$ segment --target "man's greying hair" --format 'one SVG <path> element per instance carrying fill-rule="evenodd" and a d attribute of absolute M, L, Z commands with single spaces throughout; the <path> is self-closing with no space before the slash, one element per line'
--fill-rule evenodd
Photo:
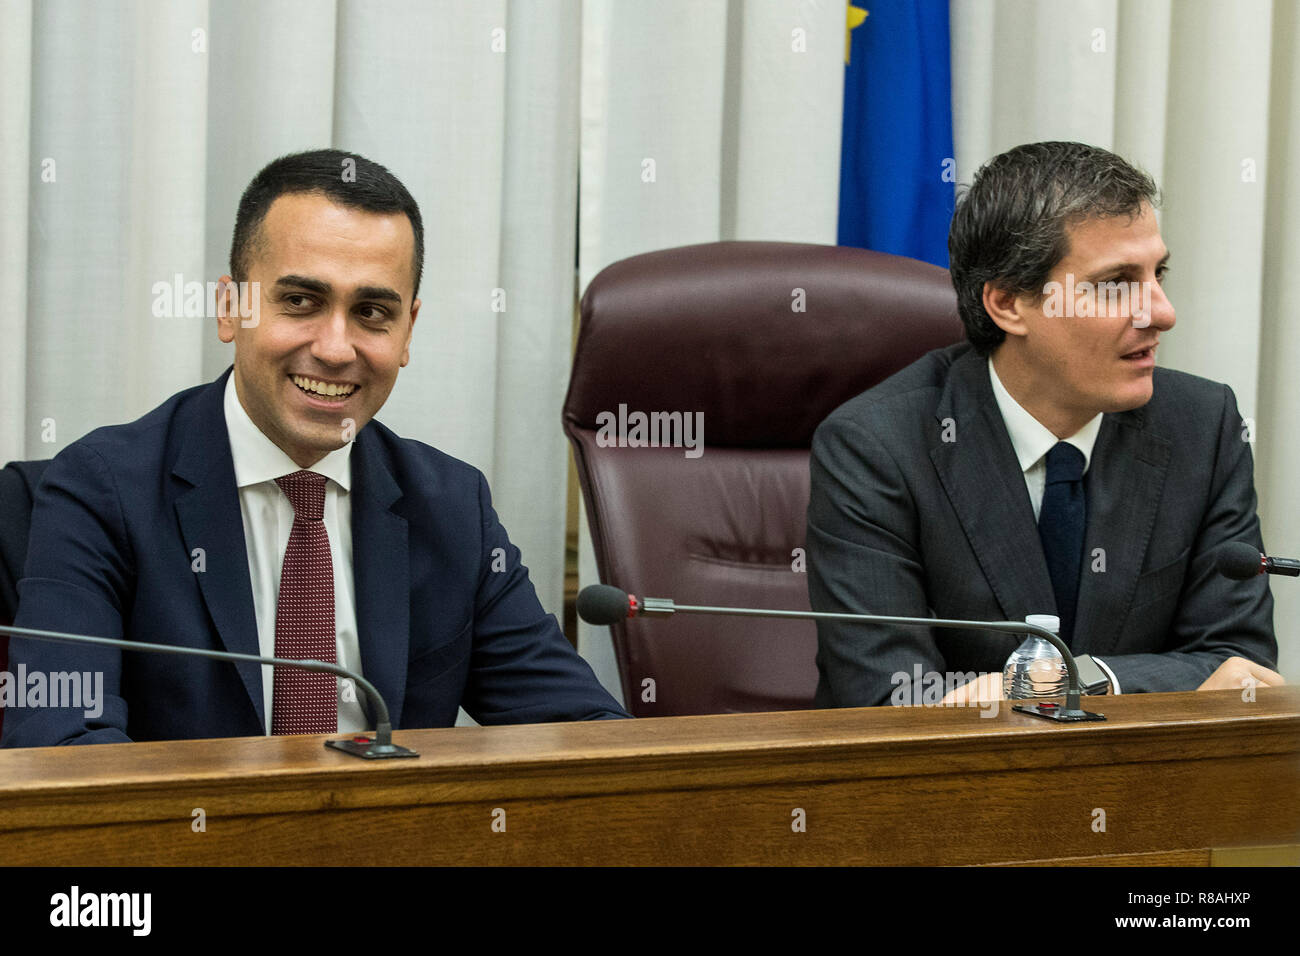
<path fill-rule="evenodd" d="M 230 253 L 231 276 L 238 282 L 246 280 L 251 256 L 260 240 L 260 227 L 274 200 L 284 194 L 320 192 L 336 204 L 373 213 L 406 213 L 414 231 L 414 294 L 418 295 L 424 255 L 424 240 L 421 216 L 416 202 L 402 183 L 386 168 L 359 155 L 332 149 L 322 149 L 283 156 L 266 165 L 252 180 L 242 195 L 238 208 Z"/>
<path fill-rule="evenodd" d="M 1088 219 L 1139 215 L 1143 202 L 1158 205 L 1158 191 L 1152 178 L 1109 151 L 1074 142 L 1043 142 L 1019 146 L 989 160 L 977 172 L 970 187 L 958 198 L 949 233 L 950 274 L 958 298 L 958 310 L 970 342 L 980 354 L 988 354 L 1004 341 L 1006 333 L 995 324 L 983 306 L 983 291 L 986 281 L 1016 293 L 1041 297 L 1050 273 L 1068 252 L 1068 229 Z"/>

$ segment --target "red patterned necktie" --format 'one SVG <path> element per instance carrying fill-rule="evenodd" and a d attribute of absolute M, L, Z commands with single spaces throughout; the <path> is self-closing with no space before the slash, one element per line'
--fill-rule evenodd
<path fill-rule="evenodd" d="M 275 656 L 292 659 L 311 659 L 336 663 L 335 605 L 331 553 L 323 516 L 326 479 L 321 475 L 302 470 L 275 480 L 292 504 L 295 515 L 283 561 L 276 612 Z M 333 733 L 337 732 L 337 683 L 334 674 L 304 671 L 296 668 L 275 667 L 273 680 L 272 735 Z"/>

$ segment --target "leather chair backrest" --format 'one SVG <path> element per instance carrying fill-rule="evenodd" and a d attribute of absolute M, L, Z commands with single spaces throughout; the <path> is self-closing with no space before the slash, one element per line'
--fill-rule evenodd
<path fill-rule="evenodd" d="M 573 447 L 601 580 L 641 596 L 668 597 L 680 604 L 809 609 L 803 552 L 809 487 L 809 449 L 815 428 L 834 408 L 930 351 L 963 337 L 947 270 L 914 260 L 851 248 L 775 242 L 721 242 L 663 250 L 616 262 L 594 277 L 581 303 L 581 324 L 562 422 Z M 670 619 L 638 618 L 611 628 L 625 700 L 636 717 L 811 708 L 817 678 L 815 625 L 811 622 L 677 614 Z M 638 434 L 629 429 L 626 447 L 608 445 L 610 421 L 637 424 L 633 413 L 677 412 L 703 423 L 702 454 L 680 447 L 631 447 Z"/>

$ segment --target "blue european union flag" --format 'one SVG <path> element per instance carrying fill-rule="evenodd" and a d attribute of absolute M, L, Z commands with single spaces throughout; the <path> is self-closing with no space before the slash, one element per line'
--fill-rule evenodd
<path fill-rule="evenodd" d="M 851 0 L 849 10 L 850 35 L 845 79 L 838 243 L 912 257 L 948 267 L 947 235 L 954 204 L 954 178 L 948 0 Z"/>

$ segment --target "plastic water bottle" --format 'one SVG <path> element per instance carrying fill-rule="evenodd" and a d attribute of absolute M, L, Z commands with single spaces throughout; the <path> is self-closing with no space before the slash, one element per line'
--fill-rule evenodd
<path fill-rule="evenodd" d="M 1068 685 L 1068 673 L 1063 657 L 1056 647 L 1044 638 L 1032 634 L 1008 657 L 1003 674 L 1003 689 L 1007 699 L 1025 699 L 1064 696 Z M 1033 614 L 1024 618 L 1027 624 L 1041 627 L 1059 635 L 1060 621 L 1056 615 Z"/>

